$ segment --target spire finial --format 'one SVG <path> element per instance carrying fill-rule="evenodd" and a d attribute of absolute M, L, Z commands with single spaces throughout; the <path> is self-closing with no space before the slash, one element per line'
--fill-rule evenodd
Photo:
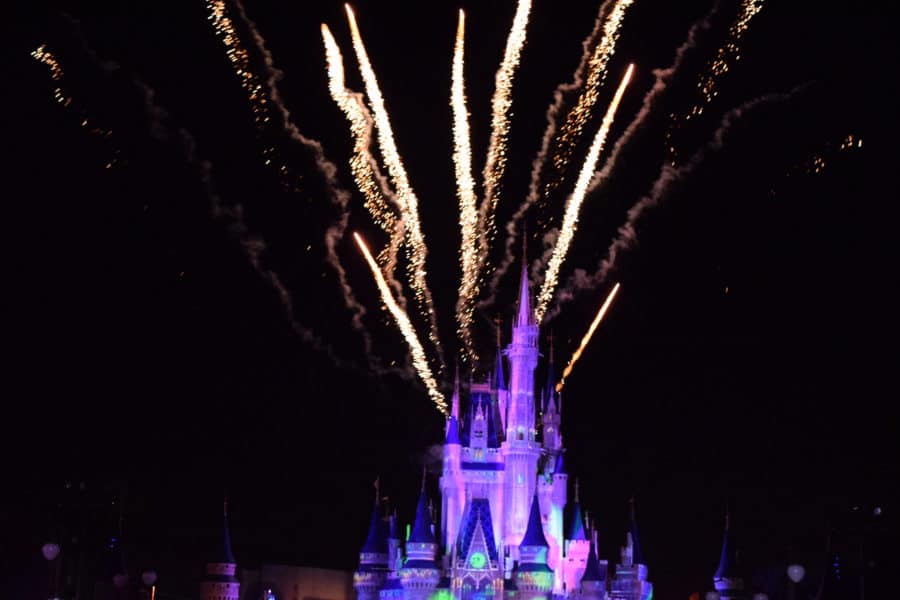
<path fill-rule="evenodd" d="M 425 491 L 426 481 L 427 472 L 427 468 L 425 464 L 423 464 L 422 470 L 421 491 L 424 495 Z"/>
<path fill-rule="evenodd" d="M 375 497 L 374 501 L 375 505 L 378 505 L 379 501 L 380 493 L 380 476 L 379 474 L 374 482 L 375 493 Z"/>
<path fill-rule="evenodd" d="M 228 514 L 228 509 L 227 492 L 224 496 L 223 505 L 223 516 L 227 518 Z"/>
<path fill-rule="evenodd" d="M 579 501 L 580 489 L 579 480 L 576 476 L 575 483 L 575 502 L 579 502 L 580 500 Z"/>

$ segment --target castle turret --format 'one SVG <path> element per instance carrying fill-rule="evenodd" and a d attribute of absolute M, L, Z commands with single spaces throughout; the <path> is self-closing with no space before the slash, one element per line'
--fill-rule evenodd
<path fill-rule="evenodd" d="M 417 505 L 415 518 L 411 533 L 406 544 L 406 559 L 400 573 L 400 577 L 405 594 L 405 598 L 412 600 L 420 599 L 424 600 L 430 597 L 439 584 L 441 576 L 441 564 L 437 561 L 438 545 L 433 529 L 432 519 L 428 508 L 423 476 L 423 485 Z"/>
<path fill-rule="evenodd" d="M 379 497 L 378 481 L 376 480 L 375 502 L 372 511 L 369 528 L 365 542 L 360 552 L 360 564 L 354 575 L 354 586 L 357 592 L 357 600 L 375 600 L 378 596 L 379 589 L 384 585 L 389 566 L 389 549 L 385 524 L 382 519 Z"/>
<path fill-rule="evenodd" d="M 518 548 L 527 527 L 531 500 L 535 494 L 537 475 L 537 465 L 542 449 L 536 439 L 535 420 L 534 373 L 538 358 L 537 338 L 538 329 L 531 306 L 524 256 L 519 291 L 519 306 L 513 329 L 511 344 L 506 349 L 511 374 L 505 438 L 503 452 L 505 461 L 504 490 L 504 543 L 512 549 Z"/>
<path fill-rule="evenodd" d="M 223 506 L 223 530 L 222 543 L 206 567 L 206 574 L 201 583 L 201 600 L 238 600 L 240 593 L 240 584 L 236 576 L 236 569 L 237 565 L 232 551 L 227 510 L 227 499 Z"/>
<path fill-rule="evenodd" d="M 719 593 L 721 600 L 736 600 L 745 598 L 744 582 L 738 566 L 737 549 L 731 524 L 730 514 L 726 513 L 725 526 L 720 558 L 713 580 L 715 589 Z"/>
<path fill-rule="evenodd" d="M 597 553 L 596 530 L 591 534 L 591 540 L 585 569 L 580 582 L 581 595 L 584 600 L 604 600 L 606 591 L 607 565 L 606 561 L 600 561 Z"/>
<path fill-rule="evenodd" d="M 498 327 L 497 351 L 496 360 L 492 380 L 493 393 L 497 402 L 497 407 L 500 417 L 499 425 L 504 432 L 506 430 L 508 402 L 509 398 L 509 390 L 503 362 L 503 355 L 500 340 L 500 331 Z"/>
<path fill-rule="evenodd" d="M 610 589 L 610 600 L 648 600 L 652 595 L 652 584 L 647 580 L 648 570 L 641 548 L 638 532 L 634 499 L 631 498 L 631 519 L 630 530 L 626 535 L 626 545 L 621 548 L 620 561 L 616 566 L 615 577 L 611 582 Z"/>
<path fill-rule="evenodd" d="M 462 473 L 459 413 L 460 392 L 459 369 L 457 365 L 454 384 L 451 413 L 447 425 L 446 439 L 443 449 L 443 455 L 442 474 L 440 480 L 440 488 L 442 497 L 440 534 L 443 551 L 448 552 L 459 531 L 459 525 L 465 502 L 465 484 Z"/>
<path fill-rule="evenodd" d="M 549 598 L 553 587 L 554 575 L 553 571 L 548 564 L 549 545 L 544 532 L 538 497 L 535 495 L 532 500 L 527 529 L 519 547 L 519 563 L 515 571 L 516 586 L 521 600 L 532 600 Z"/>
<path fill-rule="evenodd" d="M 565 545 L 564 579 L 566 591 L 577 590 L 587 565 L 590 549 L 590 542 L 584 522 L 579 494 L 579 486 L 576 479 L 575 486 L 575 497 L 572 512 L 572 520 L 566 536 Z"/>

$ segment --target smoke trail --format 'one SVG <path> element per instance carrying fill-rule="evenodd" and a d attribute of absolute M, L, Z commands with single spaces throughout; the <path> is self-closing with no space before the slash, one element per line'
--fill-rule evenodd
<path fill-rule="evenodd" d="M 478 292 L 478 211 L 474 180 L 472 174 L 472 155 L 464 83 L 464 53 L 465 13 L 460 9 L 452 69 L 452 85 L 451 102 L 453 114 L 454 151 L 453 156 L 456 174 L 457 190 L 460 208 L 461 241 L 460 246 L 461 280 L 456 309 L 458 327 L 457 332 L 463 344 L 463 358 L 478 362 L 478 357 L 471 335 L 471 327 L 474 311 L 474 300 Z"/>
<path fill-rule="evenodd" d="M 484 266 L 488 259 L 488 254 L 491 240 L 495 232 L 494 215 L 499 196 L 499 186 L 507 162 L 506 149 L 512 100 L 512 88 L 521 53 L 526 39 L 526 32 L 531 6 L 531 0 L 519 0 L 512 27 L 509 34 L 502 63 L 495 77 L 495 90 L 492 100 L 492 130 L 484 172 L 484 195 L 479 212 L 480 234 L 480 267 Z"/>
<path fill-rule="evenodd" d="M 760 106 L 788 100 L 800 89 L 797 88 L 788 93 L 769 94 L 747 102 L 725 114 L 718 128 L 709 142 L 697 151 L 687 163 L 677 168 L 667 164 L 663 166 L 661 173 L 652 186 L 650 193 L 642 198 L 628 211 L 626 221 L 619 229 L 616 237 L 608 248 L 607 255 L 598 265 L 594 273 L 590 274 L 580 268 L 569 279 L 565 287 L 558 291 L 556 307 L 546 315 L 547 322 L 558 315 L 564 305 L 573 300 L 578 292 L 595 288 L 604 283 L 621 255 L 635 246 L 638 241 L 636 226 L 646 213 L 656 207 L 667 199 L 674 186 L 692 175 L 695 170 L 703 163 L 709 154 L 721 151 L 724 146 L 726 137 L 735 123 Z"/>
<path fill-rule="evenodd" d="M 358 233 L 354 232 L 354 237 L 372 272 L 385 304 L 395 320 L 410 349 L 413 359 L 413 363 L 429 394 L 438 409 L 444 416 L 448 416 L 449 412 L 446 402 L 431 372 L 425 352 L 407 315 L 397 304 L 392 295 L 389 287 L 363 239 Z"/>
<path fill-rule="evenodd" d="M 373 110 L 381 153 L 394 184 L 403 218 L 405 222 L 407 255 L 409 262 L 407 270 L 410 278 L 410 283 L 421 312 L 429 326 L 429 338 L 437 351 L 440 368 L 443 371 L 444 359 L 438 333 L 436 318 L 431 293 L 426 281 L 426 267 L 427 249 L 421 229 L 418 207 L 418 200 L 409 182 L 405 168 L 396 146 L 390 121 L 375 73 L 372 67 L 353 12 L 349 5 L 345 5 L 355 51 L 368 96 Z"/>
<path fill-rule="evenodd" d="M 680 70 L 685 59 L 689 52 L 696 47 L 700 35 L 711 28 L 711 19 L 719 9 L 717 3 L 706 16 L 691 27 L 684 42 L 676 51 L 674 61 L 667 69 L 655 69 L 653 73 L 655 81 L 650 91 L 645 95 L 641 108 L 615 144 L 601 171 L 592 180 L 587 190 L 588 194 L 593 193 L 606 181 L 617 165 L 619 156 L 634 136 L 643 126 L 662 98 L 669 84 Z M 517 228 L 516 223 L 522 219 L 529 208 L 539 198 L 539 171 L 533 170 L 533 183 L 528 197 L 507 225 L 508 234 L 504 259 L 488 286 L 489 295 L 478 304 L 482 308 L 492 306 L 495 302 L 501 279 L 514 261 L 513 250 Z M 556 233 L 549 232 L 544 237 L 545 253 L 531 270 L 541 274 L 550 257 L 550 250 L 555 242 Z M 535 166 L 546 159 L 547 150 L 543 148 L 535 161 Z M 548 110 L 548 121 L 550 115 L 555 105 Z M 553 136 L 545 135 L 545 142 Z"/>
<path fill-rule="evenodd" d="M 616 283 L 597 313 L 588 330 L 582 339 L 579 346 L 573 354 L 565 368 L 559 381 L 555 387 L 556 392 L 561 392 L 565 384 L 566 380 L 571 373 L 575 364 L 580 358 L 595 332 L 615 298 L 620 288 L 620 284 Z"/>
<path fill-rule="evenodd" d="M 225 46 L 229 59 L 249 96 L 255 120 L 258 126 L 271 126 L 271 116 L 280 117 L 282 128 L 291 140 L 299 144 L 311 154 L 329 192 L 332 205 L 338 210 L 339 216 L 325 231 L 326 263 L 335 271 L 346 309 L 351 313 L 352 325 L 362 338 L 367 357 L 372 357 L 372 343 L 371 338 L 363 323 L 365 307 L 357 301 L 336 249 L 345 234 L 349 217 L 350 193 L 341 186 L 337 178 L 337 166 L 325 156 L 323 146 L 317 141 L 303 136 L 292 120 L 291 116 L 278 92 L 277 83 L 281 75 L 256 25 L 248 16 L 240 0 L 232 0 L 236 17 L 248 32 L 263 63 L 262 78 L 253 71 L 247 52 L 227 13 L 224 0 L 206 0 L 211 13 L 210 18 Z M 268 165 L 275 156 L 275 149 L 268 145 L 264 151 Z M 286 177 L 290 172 L 286 163 L 279 166 L 279 172 Z"/>
<path fill-rule="evenodd" d="M 633 64 L 629 66 L 606 113 L 586 158 L 572 194 L 568 200 L 562 225 L 551 255 L 543 284 L 536 300 L 535 319 L 537 323 L 541 322 L 545 311 L 555 289 L 559 272 L 577 228 L 580 210 L 586 195 L 588 185 L 595 170 L 596 164 L 603 149 L 618 106 L 633 73 Z"/>

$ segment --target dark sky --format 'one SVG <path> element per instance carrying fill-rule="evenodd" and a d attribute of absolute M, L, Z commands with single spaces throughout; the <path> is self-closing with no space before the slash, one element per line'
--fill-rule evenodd
<path fill-rule="evenodd" d="M 351 569 L 364 536 L 374 477 L 409 519 L 422 462 L 441 435 L 442 421 L 417 381 L 368 373 L 360 335 L 352 329 L 333 271 L 325 264 L 324 233 L 338 216 L 310 153 L 293 144 L 278 124 L 257 133 L 245 95 L 208 23 L 204 2 L 163 2 L 64 2 L 23 15 L 6 40 L 3 176 L 7 271 L 5 464 L 0 554 L 3 570 L 40 578 L 39 545 L 49 538 L 59 502 L 71 510 L 79 494 L 63 495 L 66 482 L 86 481 L 91 549 L 113 530 L 117 490 L 125 488 L 125 536 L 132 569 L 154 564 L 173 593 L 189 597 L 217 534 L 222 494 L 230 496 L 235 552 L 242 565 L 281 562 Z M 797 90 L 789 100 L 764 104 L 737 121 L 726 139 L 638 225 L 639 245 L 622 256 L 614 275 L 623 292 L 566 386 L 563 428 L 572 470 L 599 528 L 602 553 L 612 561 L 623 538 L 628 498 L 636 494 L 650 574 L 663 600 L 706 589 L 717 560 L 723 509 L 729 500 L 741 532 L 748 567 L 764 567 L 797 555 L 816 558 L 829 526 L 854 506 L 896 508 L 897 455 L 895 172 L 897 161 L 897 43 L 889 18 L 869 3 L 768 1 L 742 41 L 741 59 L 719 83 L 720 94 L 678 138 L 680 156 L 689 157 L 708 142 L 726 112 L 763 95 Z M 430 279 L 447 356 L 453 357 L 458 235 L 448 98 L 456 9 L 467 8 L 467 84 L 477 170 L 488 141 L 490 96 L 515 2 L 358 2 L 355 10 L 393 120 L 396 139 L 421 203 Z M 247 7 L 283 75 L 278 87 L 299 131 L 321 142 L 342 186 L 352 191 L 350 226 L 383 245 L 348 171 L 351 143 L 343 117 L 328 95 L 319 25 L 328 22 L 343 50 L 350 84 L 361 89 L 340 1 L 251 3 Z M 663 100 L 627 149 L 604 191 L 589 197 L 564 275 L 597 265 L 632 205 L 649 193 L 663 162 L 667 114 L 685 112 L 696 100 L 696 80 L 725 37 L 738 3 L 722 0 Z M 509 165 L 497 221 L 504 224 L 524 194 L 553 88 L 571 77 L 599 3 L 536 1 L 515 89 Z M 630 61 L 638 66 L 611 135 L 614 141 L 631 121 L 653 83 L 653 69 L 668 67 L 692 24 L 711 11 L 711 1 L 637 0 L 627 16 L 600 105 Z M 348 236 L 337 249 L 354 290 L 369 312 L 364 320 L 380 360 L 406 362 L 406 346 L 380 306 L 370 275 Z M 582 294 L 553 322 L 556 355 L 568 359 L 602 300 L 605 288 Z M 298 337 L 275 289 L 247 260 L 240 238 L 266 241 L 260 265 L 283 281 L 299 324 L 313 331 L 319 344 Z M 45 42 L 66 70 L 62 85 L 74 103 L 67 109 L 55 102 L 47 69 L 28 55 Z M 489 359 L 494 343 L 488 324 L 497 311 L 509 318 L 516 281 L 504 279 L 498 307 L 479 315 L 476 336 Z M 540 223 L 560 217 L 565 192 L 528 217 L 531 256 L 540 252 Z M 286 188 L 261 156 L 270 145 L 300 183 Z M 242 206 L 243 228 L 211 208 Z M 864 141 L 861 149 L 837 150 L 848 133 Z M 808 173 L 814 155 L 827 162 L 822 173 Z M 251 63 L 259 70 L 263 58 L 251 47 Z"/>

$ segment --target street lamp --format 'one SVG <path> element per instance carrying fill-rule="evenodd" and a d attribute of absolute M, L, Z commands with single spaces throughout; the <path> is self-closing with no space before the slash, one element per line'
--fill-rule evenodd
<path fill-rule="evenodd" d="M 143 571 L 141 578 L 146 589 L 149 590 L 149 600 L 155 600 L 157 575 L 156 571 L 151 569 Z M 145 589 L 144 593 L 144 597 L 147 597 Z"/>
<path fill-rule="evenodd" d="M 60 545 L 54 542 L 48 542 L 43 545 L 41 549 L 42 555 L 48 562 L 52 563 L 56 562 L 52 566 L 52 590 L 50 600 L 59 600 L 59 579 L 60 561 L 55 561 L 59 556 L 61 549 Z"/>
<path fill-rule="evenodd" d="M 788 600 L 795 600 L 796 596 L 796 586 L 802 581 L 805 576 L 805 568 L 799 564 L 792 564 L 787 567 L 786 572 L 789 580 L 788 585 L 788 592 L 787 596 Z"/>

